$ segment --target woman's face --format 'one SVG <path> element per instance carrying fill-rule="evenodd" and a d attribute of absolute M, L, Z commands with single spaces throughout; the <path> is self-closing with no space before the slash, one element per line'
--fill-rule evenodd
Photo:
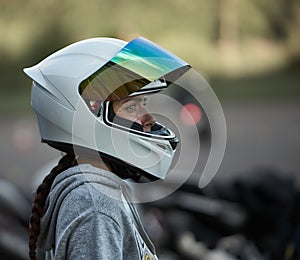
<path fill-rule="evenodd" d="M 140 96 L 136 96 L 122 100 L 114 101 L 113 104 L 113 109 L 115 113 L 117 116 L 131 121 L 142 125 L 144 132 L 149 132 L 151 131 L 151 127 L 155 124 L 156 121 L 154 117 L 147 111 L 145 107 L 146 105 L 146 97 L 143 95 L 138 95 Z"/>

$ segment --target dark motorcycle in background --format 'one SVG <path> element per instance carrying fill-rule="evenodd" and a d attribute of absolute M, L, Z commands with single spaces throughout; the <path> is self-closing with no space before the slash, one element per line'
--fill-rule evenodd
<path fill-rule="evenodd" d="M 201 190 L 195 185 L 188 183 L 181 186 L 177 191 L 165 198 L 157 201 L 147 203 L 142 205 L 142 216 L 147 230 L 157 249 L 160 260 L 237 260 L 295 260 L 300 259 L 300 231 L 299 227 L 300 205 L 300 193 L 294 177 L 270 168 L 263 169 L 254 169 L 245 174 L 225 180 L 211 182 L 208 186 Z M 28 259 L 28 222 L 33 198 L 32 194 L 27 194 L 11 182 L 3 179 L 0 182 L 0 259 L 19 260 Z"/>
<path fill-rule="evenodd" d="M 148 231 L 153 239 L 159 252 L 165 259 L 180 260 L 233 260 L 237 259 L 246 260 L 291 260 L 300 259 L 300 192 L 294 177 L 270 168 L 258 168 L 227 180 L 211 182 L 208 186 L 201 190 L 197 186 L 186 184 L 182 186 L 170 196 L 162 200 L 149 203 L 145 208 L 145 218 Z"/>
<path fill-rule="evenodd" d="M 17 260 L 28 259 L 28 222 L 31 210 L 31 197 L 26 194 L 18 187 L 11 182 L 4 179 L 0 179 L 0 259 Z"/>

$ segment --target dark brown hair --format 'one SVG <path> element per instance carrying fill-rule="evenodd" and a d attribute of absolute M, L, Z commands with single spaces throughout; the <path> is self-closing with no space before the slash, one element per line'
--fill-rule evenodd
<path fill-rule="evenodd" d="M 52 185 L 54 181 L 55 177 L 65 170 L 73 166 L 77 165 L 74 154 L 65 154 L 60 160 L 57 166 L 54 167 L 49 174 L 45 177 L 43 181 L 37 189 L 36 193 L 32 207 L 32 211 L 30 219 L 29 228 L 29 255 L 31 260 L 36 260 L 36 254 L 37 242 L 40 231 L 40 220 L 44 213 L 46 200 L 50 191 Z"/>

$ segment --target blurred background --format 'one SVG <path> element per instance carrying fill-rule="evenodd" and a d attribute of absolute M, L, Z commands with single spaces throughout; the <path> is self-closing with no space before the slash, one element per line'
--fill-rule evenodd
<path fill-rule="evenodd" d="M 1 32 L 0 53 L 1 93 L 0 97 L 1 175 L 18 182 L 22 185 L 27 184 L 28 178 L 39 166 L 43 166 L 50 159 L 61 156 L 39 142 L 39 137 L 30 104 L 31 81 L 24 75 L 22 68 L 34 65 L 55 51 L 69 44 L 86 38 L 104 36 L 117 37 L 128 41 L 138 36 L 144 36 L 171 51 L 189 63 L 208 80 L 218 97 L 223 107 L 227 123 L 228 133 L 227 148 L 223 162 L 217 176 L 223 176 L 245 170 L 254 165 L 269 165 L 278 167 L 287 172 L 298 171 L 300 164 L 300 113 L 300 2 L 295 0 L 213 0 L 209 1 L 191 0 L 187 2 L 182 0 L 148 1 L 131 0 L 91 1 L 84 3 L 73 0 L 60 1 L 50 0 L 46 2 L 32 0 L 24 2 L 20 0 L 2 1 L 0 11 L 0 28 Z"/>
<path fill-rule="evenodd" d="M 0 160 L 1 166 L 0 175 L 3 179 L 11 181 L 26 193 L 31 192 L 35 174 L 50 161 L 60 157 L 60 153 L 40 143 L 38 131 L 30 105 L 30 97 L 31 81 L 23 74 L 22 69 L 36 64 L 53 52 L 74 42 L 87 38 L 104 36 L 121 38 L 128 41 L 138 36 L 146 37 L 174 53 L 189 63 L 207 79 L 221 102 L 226 119 L 228 135 L 225 156 L 215 179 L 221 180 L 254 173 L 250 170 L 260 166 L 269 167 L 294 178 L 298 183 L 300 144 L 300 2 L 295 0 L 163 0 L 142 1 L 138 0 L 92 0 L 88 1 L 68 0 L 63 1 L 53 0 L 44 1 L 0 0 L 0 71 L 1 75 L 0 116 Z M 195 172 L 201 172 L 201 162 Z"/>

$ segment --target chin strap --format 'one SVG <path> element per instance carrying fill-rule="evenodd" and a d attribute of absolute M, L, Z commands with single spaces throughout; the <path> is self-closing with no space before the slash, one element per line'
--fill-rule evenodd
<path fill-rule="evenodd" d="M 131 178 L 132 179 L 135 181 L 137 181 L 140 179 L 141 175 L 140 173 L 132 171 L 127 167 L 123 165 L 122 164 L 115 161 L 108 161 L 108 163 L 112 170 L 112 172 L 119 176 L 120 178 L 125 179 Z"/>

